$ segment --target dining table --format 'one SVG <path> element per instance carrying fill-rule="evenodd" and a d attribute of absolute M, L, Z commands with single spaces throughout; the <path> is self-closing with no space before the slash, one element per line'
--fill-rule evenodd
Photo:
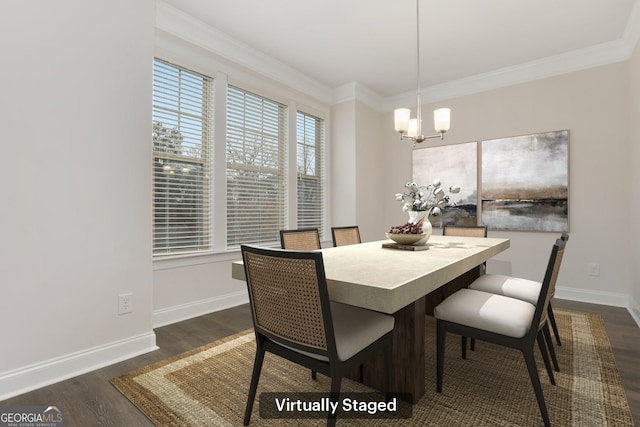
<path fill-rule="evenodd" d="M 394 245 L 391 240 L 372 241 L 358 244 L 320 249 L 322 253 L 328 291 L 330 300 L 390 314 L 396 318 L 393 335 L 391 391 L 403 393 L 411 403 L 417 403 L 426 392 L 425 367 L 425 328 L 426 302 L 435 295 L 436 301 L 447 296 L 442 290 L 464 277 L 463 287 L 481 274 L 481 266 L 491 258 L 510 247 L 510 239 L 501 238 L 465 237 L 432 235 L 424 247 L 416 248 Z M 363 365 L 356 379 L 374 388 L 382 390 L 384 385 L 384 362 L 381 355 Z M 246 280 L 242 261 L 232 262 L 232 278 L 240 280 Z"/>

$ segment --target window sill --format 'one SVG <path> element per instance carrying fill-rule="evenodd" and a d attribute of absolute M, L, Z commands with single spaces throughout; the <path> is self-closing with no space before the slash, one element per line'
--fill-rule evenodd
<path fill-rule="evenodd" d="M 193 253 L 181 255 L 173 255 L 155 259 L 152 261 L 154 271 L 199 265 L 223 262 L 230 262 L 239 260 L 242 258 L 239 247 L 238 249 L 230 250 L 226 252 L 212 253 L 214 252 L 198 253 Z M 330 241 L 321 241 L 321 248 L 332 247 L 332 242 Z M 275 248 L 277 246 L 265 246 Z"/>
<path fill-rule="evenodd" d="M 240 259 L 241 255 L 239 249 L 222 253 L 209 253 L 190 254 L 169 256 L 157 259 L 153 259 L 153 271 L 198 265 L 225 262 L 236 261 Z"/>

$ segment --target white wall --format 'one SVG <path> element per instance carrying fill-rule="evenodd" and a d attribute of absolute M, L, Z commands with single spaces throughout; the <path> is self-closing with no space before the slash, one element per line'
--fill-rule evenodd
<path fill-rule="evenodd" d="M 332 209 L 329 221 L 337 226 L 345 226 L 357 224 L 356 211 L 356 198 L 357 182 L 356 177 L 357 159 L 356 155 L 357 145 L 356 140 L 357 136 L 356 125 L 356 101 L 348 101 L 332 107 L 332 119 L 331 138 L 332 142 L 330 172 L 330 187 L 332 201 L 331 205 Z"/>
<path fill-rule="evenodd" d="M 629 236 L 631 223 L 638 224 L 630 212 L 634 192 L 631 187 L 632 171 L 629 105 L 629 63 L 623 62 L 450 100 L 445 104 L 452 108 L 452 128 L 445 139 L 449 144 L 564 129 L 570 130 L 569 168 L 570 176 L 569 224 L 571 236 L 559 279 L 557 296 L 625 306 L 631 289 L 631 265 L 638 258 Z M 490 231 L 489 236 L 510 237 L 511 249 L 501 254 L 488 266 L 496 271 L 507 272 L 523 277 L 540 280 L 547 262 L 551 244 L 557 236 L 552 233 L 506 232 Z M 406 180 L 402 172 L 410 170 L 412 150 L 395 141 L 390 123 L 385 142 L 385 158 L 391 159 L 394 152 L 399 158 L 390 170 L 382 194 L 394 194 Z M 387 225 L 403 217 L 397 205 L 390 202 L 385 205 Z M 586 275 L 588 262 L 600 263 L 600 277 Z M 426 106 L 422 111 L 428 111 L 444 103 Z"/>
<path fill-rule="evenodd" d="M 631 253 L 631 282 L 630 295 L 633 300 L 633 313 L 636 320 L 640 322 L 640 264 L 637 259 L 640 259 L 640 197 L 637 196 L 640 192 L 640 73 L 640 42 L 638 42 L 629 63 L 630 89 L 630 105 L 629 112 L 631 131 L 630 145 L 631 149 L 631 160 L 632 178 L 629 184 L 629 190 L 630 198 L 633 204 L 631 218 L 629 224 L 632 231 L 630 240 L 632 242 Z"/>
<path fill-rule="evenodd" d="M 152 288 L 151 273 L 151 171 L 149 162 L 154 14 L 153 0 L 87 2 L 83 0 L 63 0 L 52 2 L 0 2 L 0 49 L 1 55 L 0 102 L 4 183 L 0 189 L 0 277 L 3 285 L 0 301 L 0 335 L 3 341 L 0 356 L 0 398 L 155 348 L 155 336 L 151 327 Z M 117 316 L 117 294 L 133 292 L 133 314 Z"/>
<path fill-rule="evenodd" d="M 352 100 L 332 106 L 332 117 L 331 176 L 331 199 L 332 213 L 329 219 L 329 226 L 359 225 L 361 240 L 366 241 L 378 240 L 384 237 L 384 231 L 381 231 L 379 225 L 384 219 L 384 212 L 380 209 L 379 190 L 384 179 L 380 132 L 382 131 L 381 114 L 360 101 Z"/>
<path fill-rule="evenodd" d="M 380 136 L 385 124 L 381 120 L 381 114 L 361 102 L 356 102 L 356 161 L 355 165 L 356 175 L 356 193 L 355 197 L 356 209 L 356 223 L 360 227 L 361 241 L 371 241 L 383 239 L 385 230 L 378 225 L 384 220 L 384 211 L 378 207 L 380 200 L 380 190 L 386 177 L 384 173 L 386 166 L 382 154 L 382 148 Z"/>

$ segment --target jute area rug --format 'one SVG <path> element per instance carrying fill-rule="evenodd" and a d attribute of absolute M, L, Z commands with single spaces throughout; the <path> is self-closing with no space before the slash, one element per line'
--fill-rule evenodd
<path fill-rule="evenodd" d="M 539 426 L 542 421 L 524 361 L 520 352 L 481 342 L 476 342 L 476 351 L 469 352 L 467 360 L 460 359 L 460 341 L 457 336 L 447 335 L 443 394 L 435 392 L 435 320 L 426 316 L 426 374 L 427 392 L 413 408 L 412 417 L 405 419 L 338 419 L 338 426 Z M 246 331 L 112 379 L 111 383 L 157 426 L 241 426 L 255 353 L 253 331 Z M 556 386 L 551 385 L 541 360 L 537 363 L 552 426 L 633 426 L 633 421 L 601 315 L 556 309 L 555 313 L 562 341 L 562 347 L 556 346 L 561 372 L 556 372 Z M 249 426 L 314 426 L 327 424 L 325 419 L 261 419 L 258 398 L 262 392 L 327 392 L 331 380 L 321 375 L 313 382 L 309 370 L 267 353 Z M 367 387 L 350 380 L 343 380 L 342 392 L 371 392 Z"/>

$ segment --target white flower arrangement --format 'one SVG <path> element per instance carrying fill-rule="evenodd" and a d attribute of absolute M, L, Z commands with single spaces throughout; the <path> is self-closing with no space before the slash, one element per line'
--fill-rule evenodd
<path fill-rule="evenodd" d="M 432 184 L 425 186 L 420 186 L 414 182 L 409 182 L 405 185 L 406 193 L 396 193 L 395 199 L 402 203 L 402 208 L 404 212 L 413 211 L 428 211 L 428 215 L 439 216 L 444 208 L 448 206 L 454 206 L 456 205 L 446 193 L 442 186 L 441 180 L 437 177 Z M 453 185 L 449 187 L 450 194 L 456 194 L 460 192 L 461 188 L 459 185 Z"/>

